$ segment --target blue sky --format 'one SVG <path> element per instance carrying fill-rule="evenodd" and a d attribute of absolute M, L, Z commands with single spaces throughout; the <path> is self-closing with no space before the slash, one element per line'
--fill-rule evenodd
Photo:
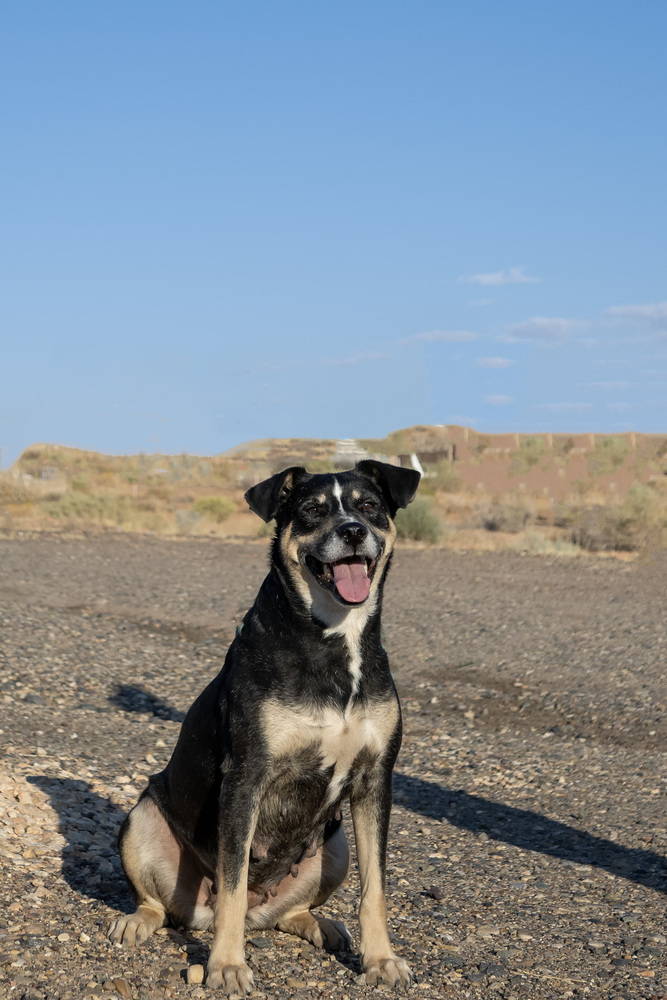
<path fill-rule="evenodd" d="M 32 441 L 49 441 L 118 453 L 148 451 L 215 453 L 248 439 L 269 436 L 376 436 L 413 423 L 466 423 L 484 431 L 667 431 L 667 59 L 667 6 L 663 2 L 442 0 L 323 3 L 263 0 L 92 4 L 6 3 L 0 13 L 0 80 L 2 132 L 0 234 L 0 444 L 5 465 Z"/>

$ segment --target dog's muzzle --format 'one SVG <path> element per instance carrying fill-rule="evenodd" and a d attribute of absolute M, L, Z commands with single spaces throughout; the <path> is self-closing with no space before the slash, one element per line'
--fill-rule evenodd
<path fill-rule="evenodd" d="M 305 556 L 305 565 L 321 586 L 330 591 L 341 603 L 353 605 L 363 603 L 368 597 L 381 548 L 375 535 L 363 524 L 357 521 L 346 521 L 337 527 L 334 534 L 317 550 L 317 554 L 309 553 Z"/>

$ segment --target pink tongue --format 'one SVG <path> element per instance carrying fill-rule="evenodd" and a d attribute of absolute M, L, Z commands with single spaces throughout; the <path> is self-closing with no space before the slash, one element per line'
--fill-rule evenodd
<path fill-rule="evenodd" d="M 343 599 L 352 603 L 359 603 L 365 600 L 368 596 L 370 588 L 370 580 L 366 573 L 365 560 L 361 559 L 356 559 L 348 561 L 341 561 L 332 564 L 335 586 Z"/>

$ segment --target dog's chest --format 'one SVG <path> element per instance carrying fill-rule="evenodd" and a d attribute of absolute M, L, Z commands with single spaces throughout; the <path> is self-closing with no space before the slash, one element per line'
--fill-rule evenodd
<path fill-rule="evenodd" d="M 275 701 L 268 701 L 264 709 L 265 735 L 272 763 L 277 767 L 298 759 L 307 751 L 313 752 L 319 770 L 331 772 L 328 800 L 333 801 L 356 763 L 377 758 L 382 755 L 396 727 L 398 711 L 396 702 L 392 699 L 363 705 L 352 705 L 343 710 L 333 708 L 289 707 Z"/>

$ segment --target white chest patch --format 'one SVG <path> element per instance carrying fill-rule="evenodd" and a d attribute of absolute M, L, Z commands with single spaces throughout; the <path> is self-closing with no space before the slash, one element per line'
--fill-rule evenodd
<path fill-rule="evenodd" d="M 344 711 L 325 709 L 288 708 L 275 701 L 267 701 L 263 711 L 265 730 L 271 755 L 276 760 L 294 755 L 307 747 L 313 747 L 320 755 L 322 769 L 334 768 L 327 796 L 329 803 L 336 800 L 355 760 L 364 749 L 375 755 L 381 755 L 396 726 L 399 709 L 394 698 L 368 706 L 353 706 Z"/>

